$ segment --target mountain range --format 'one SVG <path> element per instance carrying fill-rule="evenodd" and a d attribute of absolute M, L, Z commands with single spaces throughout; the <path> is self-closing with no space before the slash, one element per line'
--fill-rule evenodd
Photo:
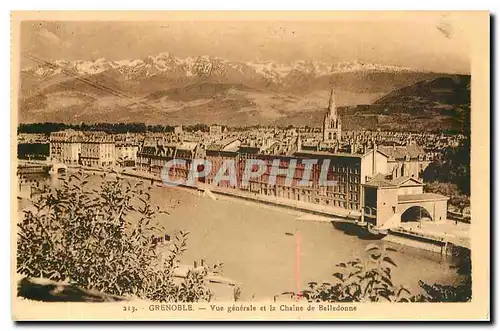
<path fill-rule="evenodd" d="M 21 71 L 19 103 L 19 123 L 50 122 L 77 123 L 84 122 L 144 122 L 148 124 L 176 124 L 215 123 L 238 126 L 259 124 L 296 125 L 319 126 L 327 104 L 330 89 L 334 87 L 338 106 L 381 104 L 393 93 L 419 83 L 457 76 L 423 71 L 395 66 L 367 63 L 357 61 L 332 64 L 309 61 L 300 61 L 284 64 L 271 61 L 251 62 L 237 62 L 210 56 L 179 58 L 168 53 L 163 53 L 144 59 L 114 61 L 103 59 L 92 61 L 59 61 L 49 62 L 31 56 L 39 64 Z"/>

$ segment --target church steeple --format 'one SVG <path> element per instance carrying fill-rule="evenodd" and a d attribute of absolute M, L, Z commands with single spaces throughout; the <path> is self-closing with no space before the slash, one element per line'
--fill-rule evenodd
<path fill-rule="evenodd" d="M 335 95 L 334 88 L 332 87 L 329 101 L 328 112 L 330 117 L 335 117 L 337 116 L 335 99 Z"/>
<path fill-rule="evenodd" d="M 329 102 L 328 109 L 325 115 L 323 125 L 323 141 L 328 143 L 339 142 L 341 141 L 341 122 L 338 116 L 336 107 L 335 96 L 334 88 L 332 86 Z"/>

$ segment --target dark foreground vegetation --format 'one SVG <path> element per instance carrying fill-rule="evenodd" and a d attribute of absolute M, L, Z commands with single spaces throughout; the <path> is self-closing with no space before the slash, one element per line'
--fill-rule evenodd
<path fill-rule="evenodd" d="M 187 276 L 180 281 L 174 277 L 174 271 L 182 254 L 187 248 L 188 233 L 182 231 L 171 235 L 171 241 L 162 241 L 157 239 L 165 236 L 166 230 L 156 219 L 162 213 L 169 213 L 150 203 L 150 187 L 145 187 L 140 182 L 134 185 L 119 178 L 111 179 L 102 178 L 102 183 L 99 189 L 93 190 L 87 186 L 87 176 L 80 173 L 70 175 L 60 188 L 44 187 L 30 210 L 26 211 L 22 220 L 18 225 L 17 254 L 17 273 L 27 277 L 46 278 L 53 281 L 63 281 L 85 289 L 121 296 L 131 296 L 155 301 L 184 302 L 209 301 L 213 294 L 207 287 L 206 277 L 209 272 L 217 272 L 221 265 L 206 266 L 188 271 Z"/>
<path fill-rule="evenodd" d="M 470 251 L 457 248 L 456 253 L 460 255 L 460 260 L 456 272 L 464 276 L 461 284 L 457 286 L 452 285 L 430 284 L 422 281 L 418 282 L 424 293 L 413 293 L 404 286 L 396 286 L 392 277 L 392 269 L 397 267 L 396 263 L 391 257 L 389 252 L 393 249 L 386 247 L 379 247 L 375 245 L 369 245 L 366 250 L 368 257 L 363 260 L 359 258 L 344 263 L 340 263 L 335 266 L 336 270 L 333 274 L 333 281 L 324 283 L 310 282 L 308 288 L 298 293 L 288 292 L 282 294 L 289 295 L 293 298 L 303 297 L 310 302 L 466 302 L 471 300 L 472 294 L 472 285 L 470 263 Z"/>

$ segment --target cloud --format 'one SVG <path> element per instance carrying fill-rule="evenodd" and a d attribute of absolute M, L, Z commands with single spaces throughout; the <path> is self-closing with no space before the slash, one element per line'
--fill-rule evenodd
<path fill-rule="evenodd" d="M 45 28 L 41 28 L 37 33 L 38 36 L 46 42 L 50 43 L 52 45 L 59 45 L 61 41 L 60 42 L 60 38 L 53 33 L 49 31 L 49 30 Z"/>

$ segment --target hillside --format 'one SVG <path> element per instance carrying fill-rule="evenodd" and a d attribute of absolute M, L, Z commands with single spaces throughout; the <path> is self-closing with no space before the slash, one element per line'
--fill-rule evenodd
<path fill-rule="evenodd" d="M 422 81 L 396 90 L 377 100 L 365 110 L 361 112 L 365 117 L 369 114 L 377 117 L 379 126 L 383 128 L 393 126 L 397 129 L 410 127 L 416 130 L 440 131 L 445 130 L 452 130 L 460 132 L 468 132 L 470 128 L 470 75 L 444 75 L 434 79 Z"/>

